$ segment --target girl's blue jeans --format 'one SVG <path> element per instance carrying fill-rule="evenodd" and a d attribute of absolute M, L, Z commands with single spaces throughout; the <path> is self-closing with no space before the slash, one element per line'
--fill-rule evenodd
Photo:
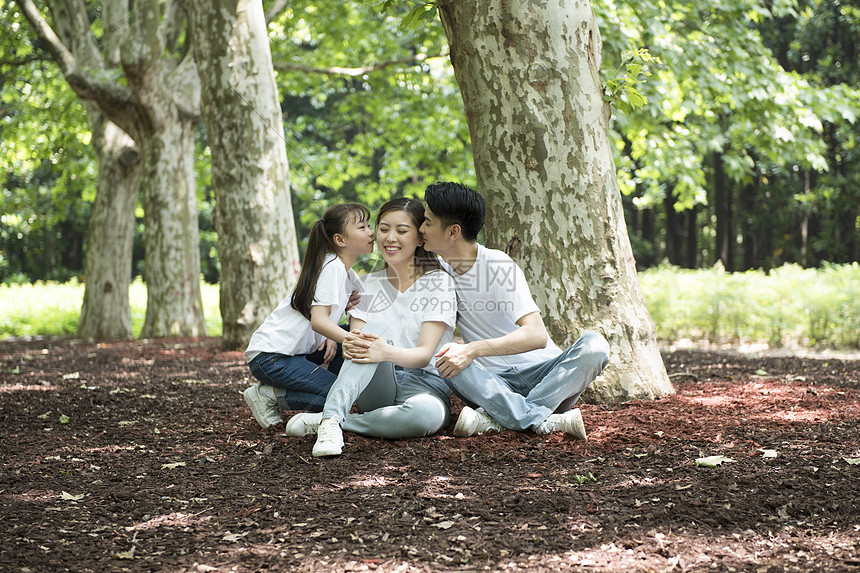
<path fill-rule="evenodd" d="M 263 352 L 249 362 L 249 368 L 253 376 L 263 384 L 275 387 L 279 405 L 282 410 L 305 410 L 311 412 L 320 412 L 325 402 L 326 397 L 339 372 L 343 362 L 340 346 L 338 344 L 338 353 L 329 365 L 328 370 L 322 367 L 324 353 L 319 351 L 306 355 L 291 356 L 282 354 Z"/>

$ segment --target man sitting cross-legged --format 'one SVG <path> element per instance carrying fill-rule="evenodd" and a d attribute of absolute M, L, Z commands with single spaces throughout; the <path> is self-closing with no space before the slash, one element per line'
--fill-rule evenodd
<path fill-rule="evenodd" d="M 454 280 L 458 301 L 458 324 L 465 343 L 448 343 L 437 352 L 436 368 L 455 393 L 468 404 L 461 413 L 454 431 L 455 435 L 465 437 L 491 430 L 531 430 L 539 434 L 561 431 L 586 440 L 586 432 L 579 409 L 572 408 L 582 393 L 600 373 L 608 362 L 609 346 L 604 337 L 595 332 L 586 332 L 570 347 L 563 352 L 550 340 L 521 269 L 509 256 L 500 251 L 486 248 L 476 241 L 484 222 L 485 210 L 483 199 L 477 192 L 459 183 L 443 182 L 428 186 L 425 192 L 425 221 L 421 228 L 425 249 L 436 253 Z"/>

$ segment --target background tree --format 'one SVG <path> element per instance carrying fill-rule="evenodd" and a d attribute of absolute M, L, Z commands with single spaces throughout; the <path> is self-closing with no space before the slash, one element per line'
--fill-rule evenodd
<path fill-rule="evenodd" d="M 70 85 L 82 99 L 94 102 L 105 116 L 133 138 L 140 148 L 142 157 L 143 198 L 146 228 L 147 311 L 142 337 L 205 334 L 199 285 L 200 270 L 193 161 L 193 137 L 199 121 L 199 83 L 190 44 L 180 44 L 185 18 L 173 3 L 164 7 L 153 1 L 136 3 L 129 11 L 121 1 L 105 2 L 101 27 L 103 34 L 100 43 L 108 54 L 119 54 L 111 59 L 99 58 L 99 68 L 87 68 L 62 41 L 30 0 L 19 0 L 19 4 L 39 39 L 53 56 Z M 75 36 L 93 35 L 83 0 L 53 0 L 48 4 L 56 22 L 73 22 Z M 125 84 L 105 79 L 111 71 L 105 62 L 120 60 Z"/>
<path fill-rule="evenodd" d="M 601 42 L 589 1 L 510 3 L 509 2 L 438 1 L 439 10 L 450 44 L 452 61 L 465 106 L 474 153 L 478 189 L 484 193 L 488 203 L 487 242 L 508 252 L 532 279 L 536 298 L 554 341 L 570 345 L 583 329 L 594 329 L 606 335 L 612 349 L 611 365 L 593 388 L 603 401 L 661 396 L 673 391 L 657 348 L 655 327 L 644 304 L 626 231 L 608 132 L 609 113 L 599 76 Z"/>
<path fill-rule="evenodd" d="M 274 63 L 285 115 L 287 148 L 291 158 L 291 179 L 299 236 L 306 236 L 308 226 L 330 202 L 361 201 L 374 209 L 394 195 L 421 195 L 428 182 L 443 179 L 472 180 L 474 176 L 468 130 L 463 115 L 461 98 L 447 56 L 447 43 L 440 25 L 400 28 L 409 6 L 395 6 L 390 13 L 382 14 L 369 2 L 324 3 L 299 0 L 293 2 L 269 24 Z"/>
<path fill-rule="evenodd" d="M 206 119 L 207 139 L 212 152 L 212 186 L 216 201 L 213 221 L 218 234 L 218 248 L 221 265 L 220 303 L 223 328 L 222 341 L 227 348 L 244 348 L 254 330 L 289 292 L 297 277 L 300 264 L 291 204 L 289 172 L 283 136 L 278 90 L 275 83 L 262 3 L 258 0 L 247 2 L 223 0 L 216 6 L 192 4 L 191 29 L 197 39 L 196 55 L 203 84 L 203 111 Z"/>
<path fill-rule="evenodd" d="M 853 123 L 858 91 L 826 86 L 788 68 L 770 36 L 777 30 L 783 43 L 801 39 L 790 24 L 803 17 L 796 2 L 745 0 L 718 3 L 650 2 L 597 4 L 599 21 L 605 21 L 607 72 L 623 64 L 623 53 L 633 47 L 646 47 L 664 63 L 642 88 L 651 102 L 642 109 L 615 118 L 612 129 L 617 134 L 616 157 L 637 258 L 647 266 L 658 261 L 660 251 L 673 263 L 688 266 L 710 265 L 719 260 L 726 269 L 769 268 L 788 260 L 803 261 L 801 225 L 817 184 L 811 180 L 830 171 L 835 164 L 826 151 L 826 125 L 831 121 L 844 127 Z M 639 229 L 652 229 L 665 228 L 665 237 L 640 234 Z M 856 9 L 835 7 L 848 22 Z M 836 194 L 852 194 L 848 184 Z M 851 219 L 850 209 L 841 220 Z"/>

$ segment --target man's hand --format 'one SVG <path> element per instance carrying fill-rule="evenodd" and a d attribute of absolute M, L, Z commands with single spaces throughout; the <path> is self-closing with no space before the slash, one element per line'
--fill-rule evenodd
<path fill-rule="evenodd" d="M 348 301 L 346 305 L 345 311 L 349 311 L 356 307 L 360 300 L 360 295 L 357 290 L 353 290 Z"/>
<path fill-rule="evenodd" d="M 435 355 L 436 359 L 435 365 L 439 374 L 443 378 L 452 378 L 458 374 L 470 364 L 474 359 L 474 355 L 470 352 L 470 348 L 467 344 L 452 343 L 445 344 Z"/>

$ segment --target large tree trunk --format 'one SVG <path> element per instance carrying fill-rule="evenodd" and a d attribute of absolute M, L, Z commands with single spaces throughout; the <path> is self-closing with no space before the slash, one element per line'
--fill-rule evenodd
<path fill-rule="evenodd" d="M 192 4 L 192 28 L 198 41 L 198 64 L 203 86 L 203 109 L 212 156 L 212 187 L 217 201 L 213 221 L 218 234 L 218 247 L 221 264 L 221 312 L 223 328 L 222 343 L 227 348 L 245 348 L 253 331 L 290 291 L 296 279 L 300 265 L 290 195 L 289 171 L 282 131 L 282 121 L 261 0 L 219 0 L 215 6 Z"/>
<path fill-rule="evenodd" d="M 135 4 L 127 31 L 131 39 L 121 44 L 121 59 L 128 82 L 144 120 L 137 125 L 144 161 L 143 196 L 145 229 L 145 278 L 147 285 L 147 310 L 141 337 L 186 336 L 206 335 L 200 284 L 199 231 L 196 212 L 196 189 L 194 167 L 194 135 L 200 121 L 200 83 L 193 54 L 193 43 L 187 42 L 186 51 L 179 63 L 164 58 L 163 53 L 171 51 L 176 31 L 185 27 L 184 17 L 171 2 L 166 7 L 166 15 L 162 17 L 162 4 L 156 0 L 144 0 Z"/>
<path fill-rule="evenodd" d="M 608 134 L 609 113 L 599 78 L 600 40 L 590 2 L 578 0 L 532 1 L 480 0 L 440 0 L 438 4 L 450 45 L 453 65 L 462 94 L 471 135 L 478 187 L 488 200 L 487 243 L 507 250 L 524 269 L 554 341 L 570 345 L 585 328 L 604 333 L 611 345 L 610 364 L 585 398 L 612 401 L 661 396 L 673 392 L 656 343 L 655 326 L 644 303 L 623 218 L 622 204 Z"/>
<path fill-rule="evenodd" d="M 77 333 L 79 337 L 94 340 L 128 340 L 133 338 L 129 297 L 129 286 L 131 278 L 132 252 L 136 208 L 140 183 L 140 153 L 132 139 L 92 106 L 90 113 L 94 145 L 98 162 L 97 192 L 88 226 L 85 291 Z"/>

